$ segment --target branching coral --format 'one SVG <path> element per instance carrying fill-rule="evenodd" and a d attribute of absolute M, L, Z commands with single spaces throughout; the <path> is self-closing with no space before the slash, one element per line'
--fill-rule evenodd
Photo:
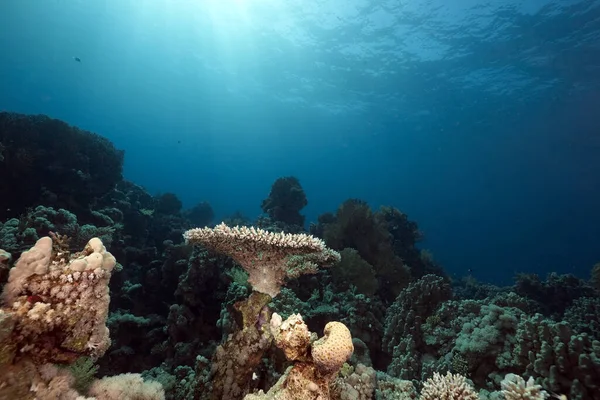
<path fill-rule="evenodd" d="M 542 390 L 541 386 L 536 384 L 533 378 L 531 376 L 527 382 L 520 376 L 513 374 L 508 374 L 502 382 L 501 381 L 502 393 L 506 400 L 543 400 L 549 397 L 547 392 Z"/>
<path fill-rule="evenodd" d="M 441 277 L 433 275 L 425 275 L 424 277 L 412 283 L 405 289 L 401 293 L 386 313 L 385 325 L 384 348 L 393 358 L 392 362 L 388 367 L 388 374 L 405 379 L 415 379 L 420 380 L 423 359 L 418 355 L 426 345 L 424 341 L 423 328 L 426 319 L 434 313 L 441 303 L 449 299 L 452 294 L 449 284 Z"/>
<path fill-rule="evenodd" d="M 80 224 L 76 215 L 65 209 L 56 209 L 40 205 L 17 217 L 0 224 L 0 240 L 3 244 L 4 249 L 16 255 L 25 249 L 34 245 L 38 239 L 46 235 L 50 232 L 58 232 L 69 237 L 69 248 L 79 250 L 93 237 L 99 237 L 106 246 L 110 246 L 113 240 L 118 237 L 121 227 L 105 214 L 95 211 L 90 212 L 98 219 L 99 226 L 88 224 Z"/>
<path fill-rule="evenodd" d="M 39 400 L 165 400 L 164 390 L 159 382 L 143 380 L 139 374 L 125 374 L 94 380 L 89 390 L 77 390 L 77 377 L 68 369 L 51 364 L 35 365 L 28 360 L 23 360 L 13 365 L 3 365 L 0 371 L 0 399 Z"/>
<path fill-rule="evenodd" d="M 513 354 L 513 364 L 526 368 L 526 375 L 533 376 L 544 389 L 559 393 L 565 393 L 569 398 L 584 399 L 597 399 L 600 392 L 600 342 L 584 333 L 578 334 L 565 322 L 558 323 L 544 318 L 539 314 L 529 318 L 525 318 L 520 322 L 516 336 Z"/>
<path fill-rule="evenodd" d="M 107 377 L 97 380 L 93 383 L 90 389 L 89 394 L 100 400 L 164 400 L 165 396 L 164 391 L 161 384 L 155 381 L 146 381 L 138 374 L 128 373 L 115 376 Z"/>
<path fill-rule="evenodd" d="M 514 291 L 518 294 L 524 297 L 535 301 L 540 308 L 542 314 L 549 316 L 559 317 L 572 303 L 575 300 L 582 297 L 594 297 L 594 289 L 585 281 L 571 274 L 560 275 L 554 272 L 549 274 L 543 282 L 539 276 L 530 274 L 519 274 L 515 283 Z"/>
<path fill-rule="evenodd" d="M 248 281 L 256 291 L 268 294 L 273 297 L 277 295 L 287 279 L 295 278 L 304 274 L 312 274 L 317 272 L 318 265 L 328 265 L 340 260 L 340 254 L 328 248 L 322 240 L 306 234 L 290 234 L 269 232 L 261 229 L 242 227 L 229 227 L 223 223 L 213 228 L 199 228 L 186 231 L 184 237 L 187 243 L 201 244 L 211 250 L 222 253 L 232 258 L 248 272 L 249 276 Z"/>
<path fill-rule="evenodd" d="M 478 397 L 474 390 L 467 382 L 464 376 L 448 372 L 445 376 L 438 373 L 434 374 L 433 378 L 428 379 L 424 384 L 423 389 L 421 393 L 420 400 L 478 400 Z"/>

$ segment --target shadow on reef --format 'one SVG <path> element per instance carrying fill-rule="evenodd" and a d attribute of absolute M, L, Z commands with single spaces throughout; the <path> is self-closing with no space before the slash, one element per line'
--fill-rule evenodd
<path fill-rule="evenodd" d="M 546 392 L 567 395 L 569 399 L 600 399 L 600 264 L 594 267 L 589 281 L 570 275 L 550 274 L 545 280 L 534 275 L 518 275 L 514 287 L 500 287 L 479 283 L 469 276 L 452 282 L 428 251 L 417 246 L 422 236 L 417 224 L 396 208 L 386 206 L 374 211 L 366 202 L 350 198 L 333 213 L 322 214 L 306 233 L 301 211 L 309 201 L 296 177 L 277 178 L 262 205 L 264 214 L 254 222 L 237 213 L 213 227 L 214 212 L 205 201 L 186 211 L 174 193 L 151 196 L 143 188 L 121 178 L 123 155 L 108 140 L 45 117 L 0 113 L 0 173 L 6 176 L 0 234 L 0 281 L 5 283 L 0 325 L 0 398 L 64 398 L 80 393 L 99 399 L 135 398 L 154 399 L 414 399 L 451 399 L 544 398 Z M 92 264 L 107 259 L 109 264 Z"/>

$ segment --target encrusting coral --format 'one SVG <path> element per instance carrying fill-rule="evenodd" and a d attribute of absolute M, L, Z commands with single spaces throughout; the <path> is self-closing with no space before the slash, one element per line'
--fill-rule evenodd
<path fill-rule="evenodd" d="M 317 272 L 318 265 L 329 265 L 339 261 L 340 257 L 339 253 L 328 248 L 322 240 L 310 235 L 298 234 L 274 233 L 252 227 L 230 227 L 222 223 L 213 228 L 198 228 L 189 230 L 184 233 L 184 237 L 187 243 L 200 244 L 211 250 L 222 253 L 232 258 L 244 268 L 249 274 L 248 281 L 256 291 L 275 297 L 287 279 L 295 278 L 304 274 L 313 274 Z"/>

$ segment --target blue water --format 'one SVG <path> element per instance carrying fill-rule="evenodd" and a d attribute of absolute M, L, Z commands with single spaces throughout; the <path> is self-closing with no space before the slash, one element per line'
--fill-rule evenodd
<path fill-rule="evenodd" d="M 260 205 L 277 176 L 297 175 L 308 195 L 307 220 L 315 220 L 320 213 L 334 210 L 346 198 L 362 198 L 374 206 L 395 205 L 417 222 L 427 237 L 424 244 L 450 273 L 463 276 L 469 268 L 477 278 L 507 283 L 516 272 L 572 272 L 585 277 L 600 253 L 600 1 L 356 0 L 97 0 L 3 0 L 0 4 L 0 109 L 28 113 L 43 113 L 107 137 L 126 152 L 124 177 L 146 187 L 151 193 L 174 191 L 188 207 L 209 200 L 220 218 L 238 210 L 253 218 L 260 214 Z"/>

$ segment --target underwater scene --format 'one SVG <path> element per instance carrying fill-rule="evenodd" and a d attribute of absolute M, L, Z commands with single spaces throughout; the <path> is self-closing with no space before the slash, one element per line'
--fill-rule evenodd
<path fill-rule="evenodd" d="M 600 0 L 1 0 L 0 11 L 0 400 L 595 400 L 600 400 Z"/>

